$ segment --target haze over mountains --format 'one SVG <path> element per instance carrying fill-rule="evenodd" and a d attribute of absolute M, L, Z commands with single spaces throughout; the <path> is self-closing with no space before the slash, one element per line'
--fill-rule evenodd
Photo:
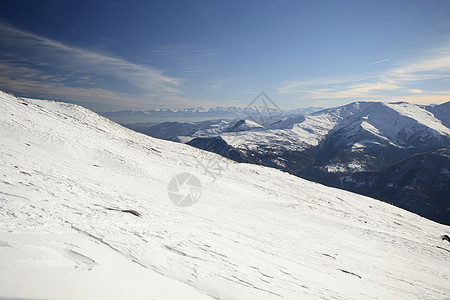
<path fill-rule="evenodd" d="M 176 298 L 203 299 L 296 299 L 300 298 L 371 299 L 378 297 L 385 299 L 442 299 L 450 294 L 448 279 L 450 275 L 450 244 L 441 238 L 450 228 L 374 199 L 311 182 L 275 169 L 251 164 L 239 164 L 184 144 L 165 141 L 134 132 L 79 106 L 51 101 L 22 99 L 0 92 L 0 165 L 2 176 L 0 182 L 0 298 L 33 299 L 126 299 L 172 299 Z M 178 174 L 187 172 L 197 177 L 203 188 L 200 200 L 194 205 L 186 208 L 176 206 L 168 199 L 167 184 Z M 205 171 L 198 162 L 215 161 L 228 161 L 215 181 Z M 120 211 L 137 210 L 141 217 Z"/>
<path fill-rule="evenodd" d="M 101 115 L 121 124 L 130 124 L 151 122 L 152 124 L 170 121 L 189 122 L 210 120 L 217 119 L 228 119 L 243 118 L 249 115 L 253 115 L 262 113 L 265 114 L 264 110 L 251 107 L 217 107 L 213 108 L 197 107 L 192 108 L 170 109 L 158 109 L 142 111 L 132 110 L 128 110 L 113 112 L 104 112 L 98 113 Z M 277 114 L 289 115 L 306 114 L 323 109 L 319 107 L 309 107 L 307 108 L 303 108 L 281 111 Z"/>
<path fill-rule="evenodd" d="M 450 102 L 435 106 L 426 106 L 407 103 L 356 102 L 344 106 L 322 110 L 305 115 L 291 115 L 256 124 L 250 114 L 244 119 L 231 121 L 225 120 L 191 123 L 164 123 L 150 127 L 129 125 L 131 128 L 155 137 L 189 143 L 187 144 L 223 155 L 240 162 L 249 162 L 277 168 L 307 179 L 378 198 L 445 224 L 450 224 L 450 200 L 447 196 L 450 192 L 450 159 L 449 155 L 450 143 Z M 239 126 L 251 122 L 251 126 Z M 424 167 L 418 170 L 418 163 Z"/>

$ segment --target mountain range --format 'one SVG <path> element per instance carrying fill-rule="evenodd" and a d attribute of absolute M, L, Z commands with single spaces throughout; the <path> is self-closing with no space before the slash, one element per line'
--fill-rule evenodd
<path fill-rule="evenodd" d="M 250 115 L 265 115 L 270 114 L 271 107 L 257 106 L 245 107 L 219 107 L 211 108 L 201 107 L 174 109 L 157 109 L 141 111 L 132 110 L 128 110 L 112 112 L 100 112 L 99 114 L 121 124 L 127 124 L 144 123 L 145 126 L 154 125 L 158 123 L 170 121 L 189 122 L 210 120 L 217 119 L 227 119 L 231 120 L 237 118 L 244 118 Z M 306 108 L 301 108 L 290 110 L 284 110 L 276 111 L 276 114 L 289 115 L 307 114 L 323 109 L 319 107 L 310 107 Z"/>
<path fill-rule="evenodd" d="M 449 176 L 450 163 L 448 152 L 450 148 L 450 102 L 439 105 L 427 106 L 412 104 L 404 102 L 388 103 L 378 102 L 356 102 L 347 105 L 323 110 L 304 115 L 293 115 L 277 118 L 263 124 L 255 124 L 255 118 L 237 119 L 232 121 L 220 120 L 192 123 L 164 123 L 149 127 L 130 127 L 138 131 L 155 137 L 187 143 L 198 148 L 221 154 L 240 162 L 248 162 L 277 168 L 306 179 L 377 198 L 445 224 L 450 224 L 450 199 L 446 195 L 450 193 Z M 239 130 L 234 130 L 237 126 L 250 122 L 252 126 L 241 126 Z M 419 169 L 412 161 L 419 161 L 423 168 Z M 432 171 L 428 166 L 436 166 L 433 172 L 424 173 L 426 169 Z"/>

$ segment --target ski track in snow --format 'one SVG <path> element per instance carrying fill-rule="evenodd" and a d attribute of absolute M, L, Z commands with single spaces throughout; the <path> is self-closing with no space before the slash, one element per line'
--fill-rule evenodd
<path fill-rule="evenodd" d="M 376 200 L 306 181 L 276 170 L 254 165 L 229 163 L 215 182 L 198 165 L 198 160 L 222 158 L 186 145 L 154 139 L 131 131 L 79 106 L 49 101 L 21 100 L 0 92 L 0 141 L 0 297 L 67 299 L 93 298 L 116 299 L 180 298 L 261 299 L 301 298 L 348 299 L 411 299 L 415 298 L 444 299 L 450 295 L 450 268 L 449 243 L 440 238 L 449 228 Z M 167 195 L 167 185 L 171 178 L 182 171 L 198 176 L 203 186 L 202 198 L 193 207 L 181 208 L 173 205 Z M 138 210 L 142 218 L 123 212 L 107 210 L 103 207 Z"/>

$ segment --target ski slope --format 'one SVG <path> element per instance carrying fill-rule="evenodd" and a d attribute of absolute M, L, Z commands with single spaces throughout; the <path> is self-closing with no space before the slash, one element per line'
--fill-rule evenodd
<path fill-rule="evenodd" d="M 0 91 L 0 298 L 41 299 L 286 299 L 447 299 L 450 294 L 450 243 L 441 239 L 441 234 L 450 234 L 450 227 L 438 224 L 376 200 L 307 181 L 277 170 L 255 165 L 235 163 L 183 144 L 159 140 L 131 131 L 79 106 L 42 100 L 24 100 Z M 173 177 L 182 172 L 192 173 L 202 184 L 202 196 L 195 205 L 183 208 L 174 205 L 167 195 L 167 185 Z M 215 179 L 203 167 L 223 166 Z M 106 208 L 137 210 L 143 217 Z"/>

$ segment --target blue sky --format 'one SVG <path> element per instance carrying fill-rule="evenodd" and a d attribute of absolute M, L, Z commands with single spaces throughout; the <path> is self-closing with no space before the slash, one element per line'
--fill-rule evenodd
<path fill-rule="evenodd" d="M 359 100 L 406 101 L 426 104 L 450 101 L 450 0 L 413 1 L 144 1 L 16 1 L 0 1 L 0 89 L 28 97 L 60 100 L 77 103 L 97 111 L 207 106 L 245 106 L 263 90 L 282 108 L 317 106 L 329 107 Z"/>

